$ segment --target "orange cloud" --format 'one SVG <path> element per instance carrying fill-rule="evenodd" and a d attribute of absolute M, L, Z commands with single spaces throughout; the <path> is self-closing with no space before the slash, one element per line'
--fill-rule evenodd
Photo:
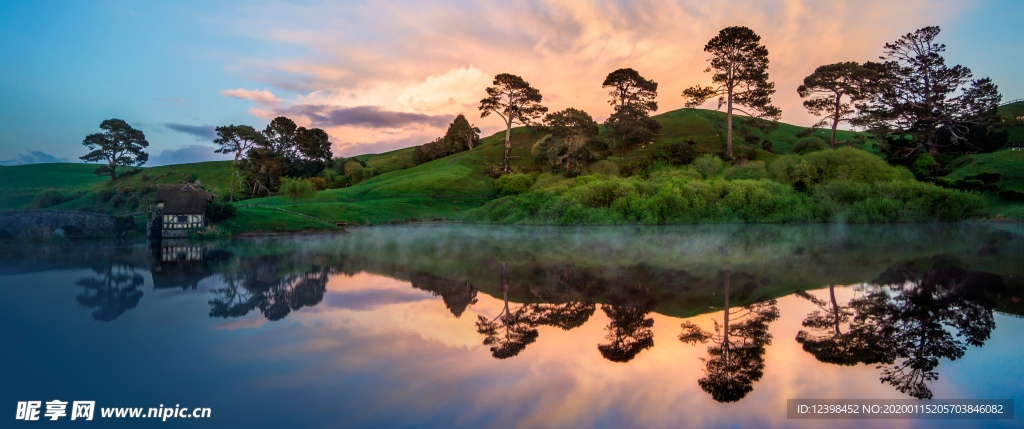
<path fill-rule="evenodd" d="M 682 107 L 681 91 L 691 85 L 709 83 L 703 46 L 723 27 L 743 24 L 757 31 L 770 53 L 770 74 L 777 87 L 774 103 L 782 108 L 784 122 L 807 125 L 816 121 L 803 108 L 795 87 L 819 65 L 842 61 L 876 60 L 883 44 L 919 27 L 947 22 L 967 7 L 951 0 L 914 0 L 895 2 L 877 0 L 820 2 L 799 0 L 714 2 L 651 0 L 623 3 L 591 1 L 544 0 L 521 2 L 445 2 L 417 5 L 379 0 L 361 4 L 333 3 L 282 8 L 272 5 L 247 9 L 237 31 L 259 38 L 302 46 L 316 54 L 316 59 L 249 60 L 240 72 L 271 85 L 300 92 L 291 105 L 374 106 L 393 111 L 432 115 L 453 115 L 463 112 L 487 133 L 499 130 L 498 118 L 479 119 L 475 109 L 495 73 L 517 73 L 541 90 L 550 109 L 581 108 L 603 121 L 611 112 L 606 93 L 600 86 L 606 73 L 621 67 L 632 67 L 658 83 L 661 112 Z M 429 126 L 386 132 L 339 127 L 327 129 L 336 145 L 356 154 L 363 142 L 394 142 L 414 136 L 439 136 L 444 130 Z"/>

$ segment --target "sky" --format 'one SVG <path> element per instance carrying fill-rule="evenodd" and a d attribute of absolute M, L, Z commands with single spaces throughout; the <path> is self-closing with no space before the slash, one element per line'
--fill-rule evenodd
<path fill-rule="evenodd" d="M 2 2 L 0 13 L 0 165 L 74 161 L 89 151 L 81 143 L 104 119 L 119 118 L 144 132 L 150 145 L 148 166 L 230 158 L 214 152 L 215 127 L 232 124 L 264 128 L 274 116 L 288 116 L 302 126 L 323 128 L 329 134 L 335 156 L 378 153 L 428 142 L 442 135 L 454 116 L 462 112 L 488 136 L 504 128 L 499 117 L 480 118 L 478 105 L 496 73 L 516 73 L 540 90 L 551 112 L 574 106 L 602 121 L 613 111 L 601 83 L 610 71 L 628 66 L 658 83 L 659 113 L 683 107 L 682 89 L 710 82 L 704 45 L 724 27 L 739 25 L 753 28 L 769 51 L 771 81 L 775 82 L 774 104 L 782 108 L 782 122 L 806 126 L 817 122 L 803 107 L 795 89 L 817 66 L 836 62 L 877 60 L 884 44 L 926 25 L 940 25 L 948 63 L 966 65 L 979 77 L 992 77 L 1006 100 L 1023 98 L 1024 35 L 1016 22 L 1024 13 L 1024 1 L 877 0 L 765 0 L 703 1 L 679 0 L 604 1 L 577 0 L 469 1 L 180 1 Z"/>

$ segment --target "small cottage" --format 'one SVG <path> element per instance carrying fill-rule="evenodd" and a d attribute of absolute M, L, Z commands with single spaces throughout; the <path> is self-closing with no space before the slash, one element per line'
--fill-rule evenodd
<path fill-rule="evenodd" d="M 182 238 L 187 237 L 187 230 L 206 226 L 206 207 L 214 199 L 214 195 L 200 187 L 200 181 L 194 183 L 171 184 L 173 185 L 162 184 L 158 185 L 154 203 L 151 209 L 153 216 L 150 227 L 150 238 Z"/>

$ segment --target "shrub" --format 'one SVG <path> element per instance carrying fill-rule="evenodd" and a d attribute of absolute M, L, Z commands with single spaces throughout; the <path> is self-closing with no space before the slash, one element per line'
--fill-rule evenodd
<path fill-rule="evenodd" d="M 709 179 L 715 177 L 721 173 L 724 165 L 724 162 L 719 158 L 710 154 L 706 154 L 694 160 L 692 165 L 693 169 L 705 179 Z"/>
<path fill-rule="evenodd" d="M 741 165 L 740 165 L 726 169 L 724 173 L 724 178 L 727 180 L 735 180 L 748 179 L 752 180 L 757 179 L 764 179 L 768 177 L 768 173 L 765 166 L 765 163 L 760 161 L 756 161 Z"/>
<path fill-rule="evenodd" d="M 345 187 L 348 183 L 348 177 L 343 175 L 338 175 L 333 178 L 332 184 L 332 188 L 336 189 Z"/>
<path fill-rule="evenodd" d="M 495 185 L 499 190 L 501 195 L 518 195 L 527 191 L 534 185 L 534 179 L 532 176 L 524 174 L 513 174 L 499 177 L 496 181 Z"/>
<path fill-rule="evenodd" d="M 55 190 L 45 190 L 36 197 L 32 205 L 39 209 L 50 207 L 64 202 L 64 196 L 59 192 Z"/>
<path fill-rule="evenodd" d="M 108 200 L 108 203 L 112 206 L 116 208 L 120 206 L 124 201 L 126 199 L 120 194 L 116 194 Z"/>
<path fill-rule="evenodd" d="M 1024 193 L 1016 190 L 1011 189 L 1007 189 L 999 192 L 1000 199 L 1010 201 L 1017 201 L 1024 202 Z"/>
<path fill-rule="evenodd" d="M 791 148 L 792 153 L 802 155 L 817 151 L 825 150 L 829 147 L 823 140 L 817 137 L 804 137 L 797 141 Z"/>
<path fill-rule="evenodd" d="M 303 179 L 296 179 L 285 177 L 282 178 L 282 183 L 279 189 L 279 193 L 291 199 L 294 205 L 299 199 L 311 198 L 315 196 L 315 189 L 313 185 L 309 180 Z"/>
<path fill-rule="evenodd" d="M 619 174 L 622 177 L 628 177 L 636 175 L 641 176 L 646 176 L 647 170 L 653 163 L 651 159 L 647 158 L 638 158 L 629 161 L 620 167 Z"/>
<path fill-rule="evenodd" d="M 976 175 L 971 175 L 964 178 L 967 180 L 978 180 L 987 184 L 992 184 L 997 183 L 1001 181 L 1003 177 L 1001 173 L 981 173 Z"/>
<path fill-rule="evenodd" d="M 924 153 L 917 158 L 911 168 L 911 170 L 918 179 L 923 179 L 945 175 L 946 173 L 945 169 L 936 161 L 932 155 L 928 153 Z"/>
<path fill-rule="evenodd" d="M 97 200 L 104 203 L 109 201 L 115 194 L 115 191 L 111 189 L 103 189 L 98 191 L 96 195 Z"/>
<path fill-rule="evenodd" d="M 692 163 L 697 154 L 693 142 L 682 141 L 668 144 L 657 150 L 654 155 L 655 159 L 663 160 L 673 165 L 686 165 Z"/>
<path fill-rule="evenodd" d="M 237 215 L 237 207 L 234 205 L 223 201 L 215 200 L 209 204 L 206 211 L 207 220 L 213 223 L 218 223 L 229 219 Z"/>
<path fill-rule="evenodd" d="M 314 186 L 316 190 L 324 190 L 328 188 L 327 180 L 323 178 L 319 177 L 315 177 L 308 179 L 313 186 Z"/>
<path fill-rule="evenodd" d="M 834 180 L 854 181 L 867 183 L 888 182 L 904 179 L 904 174 L 878 157 L 863 150 L 846 147 L 835 150 L 817 151 L 804 156 L 794 155 L 786 155 L 779 158 L 768 167 L 773 179 L 779 182 L 799 187 L 819 184 Z"/>
<path fill-rule="evenodd" d="M 574 186 L 584 186 L 590 183 L 599 181 L 601 180 L 592 175 L 582 176 L 576 177 Z"/>

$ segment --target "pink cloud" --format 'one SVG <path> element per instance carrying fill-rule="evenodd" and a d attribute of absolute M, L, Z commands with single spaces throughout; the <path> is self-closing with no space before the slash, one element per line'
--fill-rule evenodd
<path fill-rule="evenodd" d="M 222 96 L 234 98 L 250 100 L 264 106 L 275 106 L 282 102 L 283 100 L 279 98 L 268 90 L 256 90 L 234 89 L 232 90 L 225 90 L 217 92 Z"/>

